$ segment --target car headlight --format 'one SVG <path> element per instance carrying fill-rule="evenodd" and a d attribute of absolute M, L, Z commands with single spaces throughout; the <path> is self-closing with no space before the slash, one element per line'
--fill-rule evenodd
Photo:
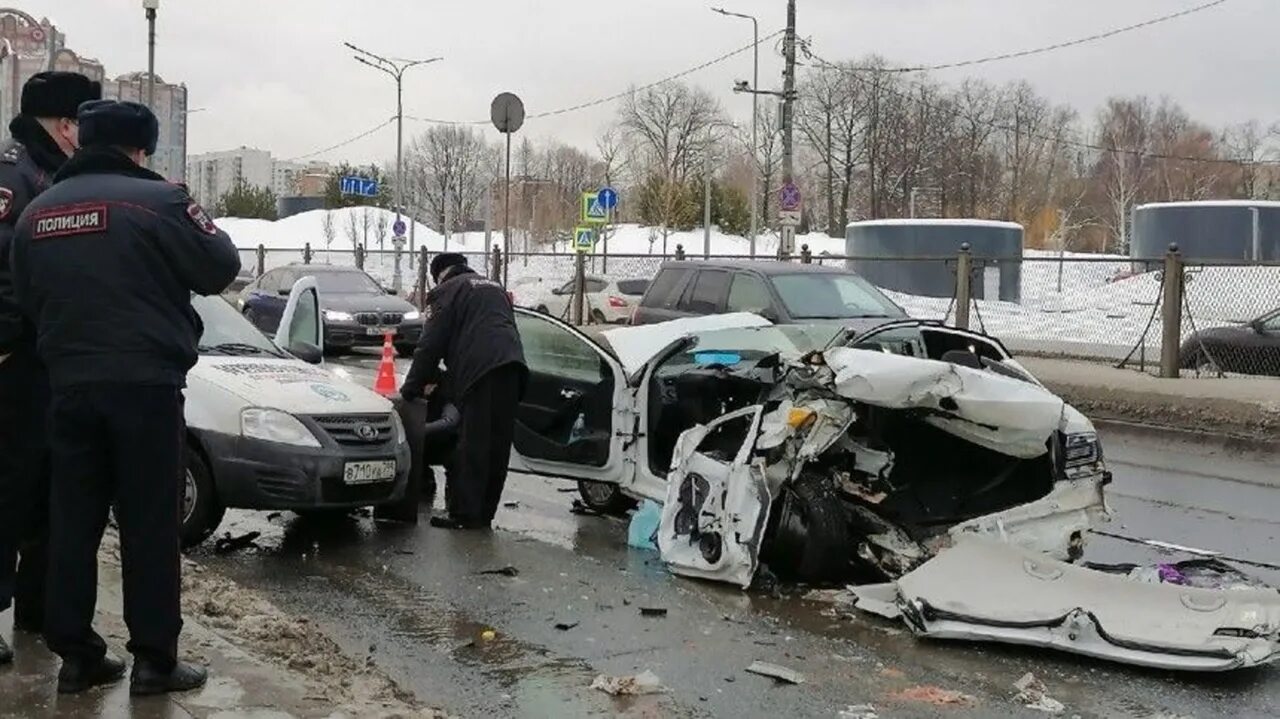
<path fill-rule="evenodd" d="M 394 411 L 391 414 L 393 437 L 397 445 L 406 444 L 408 440 L 406 431 L 401 418 L 398 412 Z"/>
<path fill-rule="evenodd" d="M 325 319 L 331 321 L 345 322 L 353 320 L 353 316 L 349 313 L 345 312 L 330 310 L 325 310 L 323 313 Z"/>
<path fill-rule="evenodd" d="M 1060 462 L 1066 476 L 1072 478 L 1092 472 L 1103 459 L 1102 447 L 1095 432 L 1082 432 L 1062 435 L 1061 454 Z"/>
<path fill-rule="evenodd" d="M 403 315 L 403 321 L 415 321 L 421 319 L 421 312 L 416 310 L 408 312 Z"/>
<path fill-rule="evenodd" d="M 247 408 L 241 412 L 241 433 L 243 437 L 296 446 L 319 448 L 321 443 L 312 432 L 297 418 L 283 411 L 260 408 Z"/>

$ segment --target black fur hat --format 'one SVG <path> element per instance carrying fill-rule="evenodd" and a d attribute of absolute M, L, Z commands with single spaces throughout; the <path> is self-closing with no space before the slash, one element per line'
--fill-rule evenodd
<path fill-rule="evenodd" d="M 456 266 L 467 266 L 467 259 L 464 255 L 457 253 L 442 253 L 435 256 L 430 263 L 430 271 L 433 281 L 438 283 L 442 274 L 447 270 Z"/>
<path fill-rule="evenodd" d="M 98 100 L 81 105 L 78 115 L 80 144 L 86 147 L 96 145 L 118 146 L 144 150 L 147 156 L 154 154 L 158 142 L 159 128 L 157 118 L 145 105 L 128 101 Z"/>
<path fill-rule="evenodd" d="M 102 95 L 101 84 L 79 73 L 58 71 L 36 73 L 23 86 L 20 107 L 21 114 L 31 117 L 62 118 L 76 118 L 78 107 L 83 103 L 100 99 Z"/>

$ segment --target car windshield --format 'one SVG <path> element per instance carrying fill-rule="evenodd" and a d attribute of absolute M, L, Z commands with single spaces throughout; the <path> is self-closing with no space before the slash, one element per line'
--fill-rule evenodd
<path fill-rule="evenodd" d="M 219 296 L 204 297 L 192 295 L 191 302 L 203 325 L 203 332 L 199 340 L 199 350 L 201 354 L 221 354 L 285 356 L 277 346 L 238 312 L 224 299 Z"/>
<path fill-rule="evenodd" d="M 354 271 L 319 271 L 314 273 L 321 294 L 382 294 L 384 290 L 371 278 L 362 272 L 353 270 Z"/>
<path fill-rule="evenodd" d="M 798 273 L 773 276 L 771 279 L 790 316 L 797 320 L 823 320 L 886 317 L 906 317 L 905 312 L 866 280 L 856 275 L 828 273 Z"/>

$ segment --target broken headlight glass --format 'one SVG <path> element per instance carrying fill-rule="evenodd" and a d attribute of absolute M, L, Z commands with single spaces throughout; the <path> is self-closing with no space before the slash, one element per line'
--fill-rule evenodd
<path fill-rule="evenodd" d="M 1101 445 L 1095 432 L 1085 432 L 1061 435 L 1061 445 L 1059 457 L 1059 464 L 1066 478 L 1072 479 L 1082 475 L 1091 474 L 1097 469 L 1103 458 Z"/>

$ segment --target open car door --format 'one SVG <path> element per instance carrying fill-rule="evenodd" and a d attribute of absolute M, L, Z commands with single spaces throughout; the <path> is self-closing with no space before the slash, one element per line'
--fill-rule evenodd
<path fill-rule="evenodd" d="M 745 589 L 750 586 L 758 566 L 760 548 L 772 500 L 762 464 L 752 462 L 761 423 L 762 406 L 754 405 L 725 415 L 705 425 L 688 430 L 680 438 L 675 451 L 673 468 L 659 528 L 658 543 L 661 556 L 675 574 L 736 584 Z"/>
<path fill-rule="evenodd" d="M 627 460 L 624 455 L 635 450 L 636 421 L 633 395 L 621 363 L 597 343 L 566 323 L 552 317 L 517 307 L 515 317 L 529 371 L 529 380 L 517 411 L 510 471 L 562 478 L 628 485 L 634 474 L 636 462 Z"/>
<path fill-rule="evenodd" d="M 323 330 L 317 282 L 314 277 L 308 276 L 299 279 L 293 285 L 274 338 L 277 345 L 304 360 L 313 361 L 323 357 Z"/>

